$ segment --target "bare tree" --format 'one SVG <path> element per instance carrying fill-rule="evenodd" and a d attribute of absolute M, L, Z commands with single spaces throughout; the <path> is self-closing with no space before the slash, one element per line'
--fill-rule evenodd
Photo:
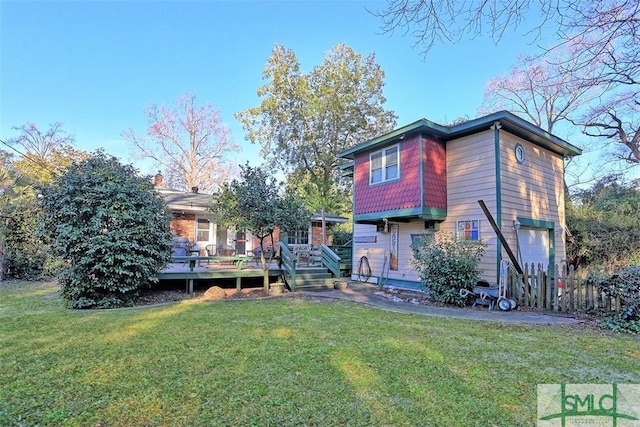
<path fill-rule="evenodd" d="M 42 132 L 34 122 L 28 122 L 20 126 L 12 128 L 20 133 L 18 136 L 7 141 L 8 145 L 17 145 L 22 147 L 27 152 L 22 154 L 34 155 L 38 158 L 47 161 L 54 151 L 73 144 L 74 138 L 66 133 L 63 128 L 63 123 L 59 122 L 55 122 L 49 126 L 48 131 Z"/>
<path fill-rule="evenodd" d="M 587 113 L 580 117 L 574 116 L 573 123 L 583 126 L 588 135 L 599 137 L 617 147 L 617 157 L 638 164 L 636 140 L 629 137 L 631 130 L 640 128 L 640 119 L 633 112 L 637 110 L 636 101 L 640 92 L 640 3 L 636 0 L 614 0 L 602 1 L 580 0 L 388 0 L 386 9 L 372 13 L 382 19 L 383 30 L 387 32 L 403 29 L 413 37 L 425 55 L 436 42 L 455 42 L 466 35 L 472 37 L 489 35 L 498 43 L 508 31 L 522 28 L 531 35 L 533 41 L 539 40 L 543 30 L 552 30 L 555 40 L 553 44 L 542 49 L 545 60 L 558 71 L 550 77 L 563 79 L 565 85 L 579 94 L 581 90 L 596 90 L 602 92 L 602 97 L 594 101 Z M 568 111 L 546 111 L 547 105 L 540 104 L 531 110 L 539 115 L 539 124 L 545 118 L 549 126 L 549 117 L 563 118 Z M 573 55 L 557 58 L 552 56 L 568 47 Z M 531 103 L 535 97 L 524 100 L 517 100 L 517 104 Z M 539 16 L 538 20 L 529 20 L 530 16 Z M 546 84 L 532 89 L 549 88 Z M 510 101 L 514 100 L 511 90 Z"/>
<path fill-rule="evenodd" d="M 625 96 L 618 96 L 607 103 L 589 111 L 584 122 L 585 134 L 594 137 L 603 139 L 614 144 L 617 148 L 614 153 L 615 157 L 628 163 L 635 164 L 640 164 L 640 118 L 640 103 L 635 96 L 629 98 Z"/>
<path fill-rule="evenodd" d="M 218 111 L 209 104 L 200 107 L 196 106 L 196 95 L 186 93 L 175 100 L 175 109 L 153 104 L 145 109 L 149 124 L 146 135 L 142 137 L 136 135 L 132 129 L 123 132 L 123 137 L 132 144 L 137 158 L 150 158 L 163 168 L 167 184 L 176 189 L 189 190 L 195 187 L 204 192 L 214 192 L 219 190 L 221 184 L 235 172 L 235 167 L 230 159 L 230 155 L 240 150 L 239 146 L 232 141 L 229 128 L 222 122 Z"/>
<path fill-rule="evenodd" d="M 508 74 L 494 77 L 486 84 L 483 104 L 479 110 L 484 114 L 505 109 L 522 116 L 546 131 L 553 134 L 556 124 L 567 120 L 595 97 L 598 93 L 593 87 L 577 84 L 572 76 L 561 72 L 558 66 L 543 59 L 520 55 Z"/>

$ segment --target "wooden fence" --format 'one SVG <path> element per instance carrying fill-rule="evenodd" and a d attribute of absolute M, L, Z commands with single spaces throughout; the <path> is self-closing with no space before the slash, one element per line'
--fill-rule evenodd
<path fill-rule="evenodd" d="M 556 266 L 554 274 L 549 274 L 540 265 L 536 266 L 525 264 L 523 268 L 524 274 L 520 275 L 512 268 L 508 268 L 507 281 L 509 298 L 514 298 L 521 306 L 556 312 L 584 313 L 603 312 L 607 313 L 620 311 L 620 297 L 614 299 L 608 298 L 600 292 L 587 280 L 589 271 L 580 267 L 576 269 L 572 266 Z"/>

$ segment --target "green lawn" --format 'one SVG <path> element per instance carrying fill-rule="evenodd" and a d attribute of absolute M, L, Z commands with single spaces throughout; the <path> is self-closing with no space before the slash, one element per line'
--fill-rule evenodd
<path fill-rule="evenodd" d="M 537 383 L 640 383 L 640 340 L 637 336 L 619 335 L 578 328 L 485 323 L 393 313 L 346 302 L 328 302 L 291 298 L 246 301 L 208 302 L 191 301 L 161 306 L 107 311 L 74 311 L 63 308 L 51 284 L 0 283 L 0 426 L 68 425 L 77 426 L 266 426 L 270 425 L 439 426 L 535 425 Z"/>

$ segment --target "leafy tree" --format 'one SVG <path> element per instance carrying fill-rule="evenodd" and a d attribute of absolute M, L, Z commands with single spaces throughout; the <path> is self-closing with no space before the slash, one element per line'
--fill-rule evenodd
<path fill-rule="evenodd" d="M 590 188 L 577 194 L 573 198 L 573 203 L 567 206 L 567 226 L 569 230 L 569 236 L 567 240 L 567 255 L 569 264 L 611 267 L 640 263 L 640 207 L 640 191 L 638 187 L 638 182 L 630 184 L 625 183 L 618 175 L 613 175 L 601 179 Z"/>
<path fill-rule="evenodd" d="M 8 140 L 5 144 L 21 155 L 17 161 L 11 153 L 3 152 L 2 196 L 0 202 L 0 213 L 2 220 L 0 235 L 1 254 L 3 271 L 15 278 L 28 279 L 38 279 L 52 276 L 55 272 L 56 261 L 48 252 L 46 243 L 36 235 L 41 218 L 41 210 L 36 198 L 33 185 L 51 183 L 55 177 L 59 176 L 70 166 L 73 161 L 88 158 L 88 153 L 71 148 L 73 138 L 67 135 L 60 122 L 56 122 L 46 131 L 42 131 L 33 123 L 27 123 L 14 129 L 20 132 L 18 136 Z"/>
<path fill-rule="evenodd" d="M 239 146 L 232 141 L 229 128 L 223 123 L 218 111 L 209 104 L 200 107 L 196 105 L 196 95 L 186 93 L 175 100 L 175 109 L 153 104 L 145 110 L 149 124 L 146 136 L 137 136 L 131 128 L 123 133 L 123 137 L 132 144 L 138 158 L 150 158 L 164 169 L 165 182 L 173 188 L 190 191 L 194 187 L 198 187 L 200 191 L 209 192 L 217 191 L 219 187 L 224 181 L 235 173 L 235 169 L 229 157 L 240 150 Z"/>
<path fill-rule="evenodd" d="M 33 200 L 33 189 L 28 180 L 12 169 L 0 167 L 0 213 L 2 221 L 0 223 L 0 281 L 3 280 L 5 271 L 9 271 L 13 277 L 22 278 L 37 278 L 39 274 L 33 271 L 34 267 L 41 272 L 43 263 L 41 258 L 34 255 L 28 248 L 38 245 L 20 245 L 31 237 L 27 231 L 34 220 L 38 218 L 34 215 L 33 202 L 26 210 L 28 216 L 21 221 L 15 219 L 24 217 L 25 209 L 19 209 L 25 206 L 24 200 Z M 20 261 L 27 261 L 26 266 Z"/>
<path fill-rule="evenodd" d="M 274 177 L 269 175 L 264 169 L 246 165 L 241 167 L 241 177 L 223 185 L 220 196 L 214 199 L 212 210 L 220 215 L 218 222 L 222 225 L 233 226 L 239 229 L 247 230 L 260 241 L 260 248 L 264 248 L 264 239 L 271 238 L 271 246 L 275 248 L 273 234 L 277 228 L 281 234 L 306 228 L 311 218 L 310 213 L 305 209 L 297 198 L 290 194 L 282 194 L 279 189 L 283 187 Z M 269 280 L 268 271 L 272 253 L 268 260 L 262 250 L 261 259 L 264 276 L 263 284 L 265 292 L 269 293 Z"/>
<path fill-rule="evenodd" d="M 433 301 L 449 304 L 464 305 L 467 298 L 461 296 L 459 292 L 462 288 L 471 290 L 478 280 L 480 275 L 479 264 L 485 250 L 485 246 L 482 242 L 470 240 L 458 239 L 449 234 L 443 234 L 435 238 L 431 236 L 426 236 L 419 240 L 416 245 L 412 246 L 413 254 L 413 263 L 419 273 L 421 279 L 426 288 L 429 298 Z"/>
<path fill-rule="evenodd" d="M 396 115 L 382 107 L 386 101 L 382 91 L 384 84 L 384 73 L 376 62 L 374 54 L 364 57 L 344 44 L 339 44 L 326 54 L 323 63 L 308 73 L 304 73 L 293 50 L 275 44 L 262 76 L 268 82 L 257 90 L 258 96 L 262 98 L 261 105 L 236 114 L 246 131 L 248 141 L 261 144 L 263 154 L 272 164 L 293 172 L 295 177 L 300 178 L 289 183 L 299 191 L 310 195 L 308 199 L 314 209 L 330 206 L 337 199 L 350 200 L 348 196 L 350 187 L 341 183 L 338 153 L 368 139 L 379 135 L 395 126 Z"/>
<path fill-rule="evenodd" d="M 171 240 L 168 215 L 161 197 L 154 191 L 149 179 L 138 177 L 134 168 L 130 165 L 122 166 L 116 158 L 97 152 L 85 161 L 73 164 L 69 170 L 51 184 L 42 188 L 41 206 L 43 210 L 42 235 L 50 241 L 53 252 L 64 261 L 63 269 L 58 278 L 63 297 L 72 308 L 115 307 L 133 303 L 140 289 L 155 281 L 158 271 L 164 267 L 170 258 Z"/>

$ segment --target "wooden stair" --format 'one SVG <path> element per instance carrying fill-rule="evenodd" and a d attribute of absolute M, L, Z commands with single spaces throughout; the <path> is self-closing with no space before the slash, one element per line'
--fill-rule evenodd
<path fill-rule="evenodd" d="M 329 271 L 325 268 L 314 268 L 311 267 L 307 268 L 296 269 L 296 283 L 295 290 L 307 290 L 330 289 L 334 287 L 334 281 L 335 279 Z"/>

